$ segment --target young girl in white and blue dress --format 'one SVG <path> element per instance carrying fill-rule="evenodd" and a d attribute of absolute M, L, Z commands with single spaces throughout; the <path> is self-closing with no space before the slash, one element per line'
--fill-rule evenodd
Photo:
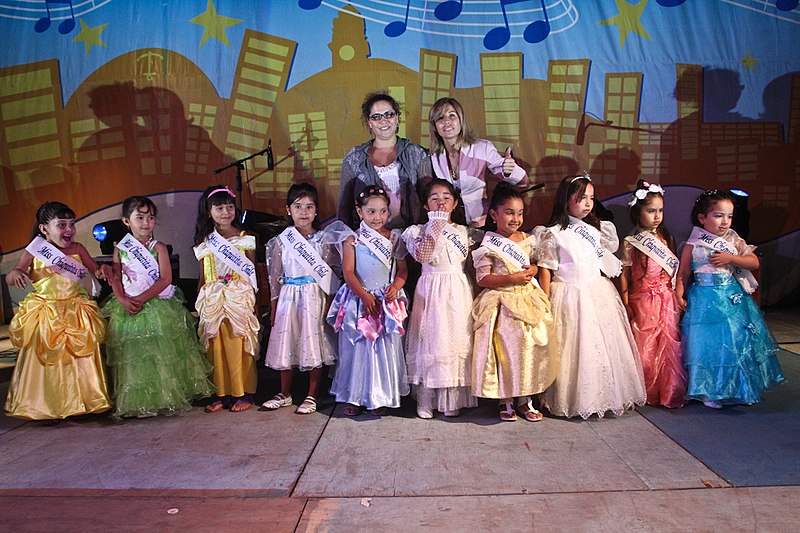
<path fill-rule="evenodd" d="M 554 320 L 550 328 L 549 347 L 552 356 L 561 360 L 554 384 L 545 393 L 543 403 L 553 415 L 568 417 L 581 416 L 584 420 L 596 413 L 601 418 L 608 410 L 618 416 L 635 405 L 644 405 L 646 398 L 643 369 L 622 301 L 610 278 L 619 276 L 623 265 L 613 254 L 619 246 L 619 240 L 613 223 L 599 220 L 592 212 L 595 189 L 588 174 L 565 177 L 560 183 L 555 196 L 552 214 L 547 224 L 536 228 L 535 233 L 539 238 L 537 253 L 540 285 L 550 298 Z"/>
<path fill-rule="evenodd" d="M 214 385 L 208 378 L 212 369 L 197 338 L 194 319 L 184 305 L 185 300 L 180 290 L 172 284 L 171 267 L 167 246 L 153 237 L 158 209 L 148 197 L 134 195 L 122 203 L 122 220 L 130 232 L 116 245 L 113 255 L 113 275 L 111 282 L 114 294 L 101 311 L 109 320 L 106 338 L 107 362 L 113 373 L 114 418 L 154 416 L 160 414 L 170 415 L 191 409 L 191 400 L 210 396 L 214 391 Z"/>
<path fill-rule="evenodd" d="M 199 316 L 199 338 L 213 367 L 212 378 L 216 388 L 214 401 L 206 407 L 205 411 L 211 413 L 227 408 L 232 412 L 242 412 L 252 407 L 257 386 L 256 360 L 259 354 L 259 337 L 260 325 L 257 315 L 256 293 L 258 284 L 255 268 L 255 236 L 246 232 L 239 221 L 241 216 L 235 204 L 235 193 L 223 185 L 212 185 L 200 197 L 196 228 L 194 253 L 200 262 L 199 289 L 196 305 Z"/>
<path fill-rule="evenodd" d="M 684 351 L 684 364 L 688 373 L 687 399 L 702 401 L 707 407 L 717 409 L 730 404 L 751 404 L 761 401 L 764 389 L 785 380 L 776 354 L 777 346 L 751 294 L 758 285 L 751 271 L 759 267 L 759 260 L 754 253 L 755 247 L 747 244 L 731 227 L 734 209 L 732 196 L 727 191 L 707 190 L 697 198 L 690 214 L 694 228 L 682 251 L 676 291 L 679 304 L 686 311 L 681 322 Z M 695 280 L 689 287 L 690 276 Z"/>
<path fill-rule="evenodd" d="M 478 406 L 471 389 L 472 351 L 472 325 L 471 310 L 473 292 L 465 270 L 471 249 L 482 236 L 482 231 L 467 229 L 466 220 L 456 223 L 452 218 L 459 203 L 456 189 L 449 181 L 434 178 L 424 185 L 421 196 L 429 221 L 425 224 L 411 226 L 404 231 L 402 238 L 411 256 L 422 265 L 422 273 L 417 283 L 407 338 L 406 363 L 408 375 L 417 403 L 417 415 L 424 419 L 432 419 L 434 409 L 449 417 L 458 416 L 461 409 Z"/>
<path fill-rule="evenodd" d="M 475 299 L 472 309 L 474 336 L 472 383 L 473 395 L 499 400 L 499 416 L 502 421 L 517 421 L 517 411 L 526 421 L 535 422 L 542 420 L 543 416 L 532 404 L 531 396 L 542 392 L 554 381 L 556 358 L 547 350 L 548 338 L 548 326 L 552 321 L 550 304 L 535 278 L 537 267 L 532 262 L 536 242 L 535 237 L 521 230 L 525 206 L 521 194 L 505 183 L 500 183 L 494 189 L 488 213 L 497 228 L 496 232 L 487 231 L 473 257 L 478 285 L 484 289 Z"/>
<path fill-rule="evenodd" d="M 373 415 L 384 415 L 386 408 L 400 408 L 401 397 L 408 394 L 409 390 L 405 374 L 403 345 L 404 323 L 407 316 L 408 301 L 403 288 L 406 280 L 407 270 L 400 239 L 400 229 L 388 230 L 386 225 L 390 217 L 388 192 L 380 186 L 372 185 L 365 187 L 356 197 L 356 212 L 361 222 L 356 234 L 345 241 L 342 259 L 342 271 L 346 284 L 340 288 L 328 314 L 327 320 L 339 333 L 339 356 L 331 390 L 337 401 L 345 403 L 344 413 L 355 417 L 365 408 Z"/>
<path fill-rule="evenodd" d="M 266 353 L 266 366 L 280 372 L 281 391 L 262 405 L 262 410 L 274 410 L 294 405 L 291 393 L 294 369 L 309 373 L 309 392 L 294 412 L 305 415 L 316 412 L 324 365 L 333 365 L 336 359 L 334 332 L 324 319 L 331 299 L 338 289 L 341 260 L 340 244 L 353 232 L 342 223 L 336 222 L 324 230 L 319 230 L 318 215 L 319 198 L 316 188 L 307 182 L 291 185 L 287 194 L 286 207 L 291 224 L 281 234 L 267 242 L 266 258 L 269 275 L 271 312 L 270 319 L 272 326 Z"/>

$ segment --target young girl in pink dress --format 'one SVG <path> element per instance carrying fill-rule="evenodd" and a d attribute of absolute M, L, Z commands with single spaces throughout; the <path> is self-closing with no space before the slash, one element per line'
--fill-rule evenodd
<path fill-rule="evenodd" d="M 620 292 L 622 300 L 627 309 L 633 335 L 642 360 L 648 404 L 674 408 L 683 406 L 687 383 L 687 375 L 683 366 L 679 336 L 679 311 L 675 302 L 674 282 L 679 262 L 676 256 L 674 239 L 664 225 L 664 190 L 658 185 L 639 180 L 637 187 L 629 202 L 631 219 L 635 226 L 623 243 L 622 257 L 623 271 L 620 280 Z"/>

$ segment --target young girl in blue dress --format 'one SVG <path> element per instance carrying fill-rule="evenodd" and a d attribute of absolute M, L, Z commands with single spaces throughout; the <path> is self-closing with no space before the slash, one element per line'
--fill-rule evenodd
<path fill-rule="evenodd" d="M 709 190 L 701 194 L 696 200 L 691 213 L 694 229 L 682 251 L 676 290 L 679 305 L 686 310 L 681 323 L 684 351 L 684 364 L 688 373 L 687 399 L 701 400 L 708 408 L 720 409 L 724 404 L 751 404 L 760 401 L 763 390 L 785 379 L 776 355 L 777 347 L 759 309 L 751 296 L 757 285 L 750 271 L 759 267 L 759 261 L 754 253 L 755 247 L 747 244 L 731 227 L 734 209 L 732 197 L 727 191 Z M 688 286 L 692 274 L 695 282 Z"/>
<path fill-rule="evenodd" d="M 262 410 L 275 410 L 293 405 L 291 390 L 295 368 L 308 373 L 309 383 L 307 395 L 296 410 L 296 414 L 310 414 L 316 412 L 324 365 L 333 365 L 336 359 L 333 330 L 325 322 L 326 312 L 331 298 L 339 287 L 340 255 L 339 247 L 344 239 L 353 232 L 342 223 L 336 222 L 323 230 L 318 229 L 318 192 L 312 184 L 300 183 L 291 186 L 287 194 L 286 208 L 291 225 L 267 244 L 266 255 L 270 286 L 271 310 L 270 316 L 272 325 L 265 361 L 268 367 L 280 372 L 281 391 L 262 405 Z"/>
<path fill-rule="evenodd" d="M 109 319 L 106 340 L 107 362 L 113 372 L 114 418 L 154 416 L 160 414 L 170 415 L 191 409 L 191 400 L 209 396 L 214 392 L 214 385 L 207 377 L 212 370 L 198 341 L 194 320 L 185 305 L 181 291 L 171 284 L 171 267 L 167 246 L 152 237 L 158 209 L 148 197 L 135 196 L 124 200 L 122 207 L 122 220 L 131 232 L 116 245 L 113 256 L 113 276 L 111 282 L 114 295 L 103 308 L 103 315 Z"/>
<path fill-rule="evenodd" d="M 362 221 L 355 235 L 347 239 L 343 248 L 342 269 L 346 284 L 340 288 L 328 314 L 328 321 L 339 333 L 339 358 L 331 390 L 337 401 L 345 404 L 344 413 L 351 416 L 359 415 L 364 407 L 375 415 L 384 414 L 386 408 L 400 408 L 400 399 L 410 391 L 406 379 L 402 338 L 408 302 L 403 288 L 408 270 L 401 250 L 400 229 L 389 231 L 386 227 L 389 217 L 389 196 L 382 187 L 372 185 L 365 188 L 358 194 L 356 212 Z"/>

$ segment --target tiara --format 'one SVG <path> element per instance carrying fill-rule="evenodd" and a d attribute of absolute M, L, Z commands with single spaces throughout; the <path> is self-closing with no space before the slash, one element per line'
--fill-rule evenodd
<path fill-rule="evenodd" d="M 570 181 L 570 184 L 574 182 L 579 179 L 585 179 L 589 181 L 589 182 L 593 182 L 588 172 L 584 171 L 585 172 L 581 175 L 577 175 L 573 177 Z"/>
<path fill-rule="evenodd" d="M 660 185 L 656 184 L 652 184 L 648 182 L 644 181 L 642 184 L 642 188 L 637 189 L 631 196 L 628 205 L 632 207 L 639 201 L 644 200 L 649 193 L 655 193 L 663 195 L 664 194 L 664 190 Z"/>
<path fill-rule="evenodd" d="M 215 189 L 208 194 L 208 198 L 215 194 L 221 192 L 225 192 L 229 195 L 234 198 L 236 198 L 236 194 L 231 191 L 228 187 L 222 187 L 224 188 L 219 188 Z"/>

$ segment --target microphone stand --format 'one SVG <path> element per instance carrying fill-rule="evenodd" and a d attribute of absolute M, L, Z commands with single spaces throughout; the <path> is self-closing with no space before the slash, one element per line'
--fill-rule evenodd
<path fill-rule="evenodd" d="M 242 201 L 242 191 L 243 187 L 242 178 L 242 171 L 244 168 L 244 163 L 249 160 L 262 155 L 271 151 L 271 138 L 267 147 L 260 151 L 252 154 L 246 157 L 232 162 L 213 171 L 214 175 L 218 174 L 232 167 L 236 167 L 236 189 L 239 211 L 241 212 L 243 208 Z"/>

